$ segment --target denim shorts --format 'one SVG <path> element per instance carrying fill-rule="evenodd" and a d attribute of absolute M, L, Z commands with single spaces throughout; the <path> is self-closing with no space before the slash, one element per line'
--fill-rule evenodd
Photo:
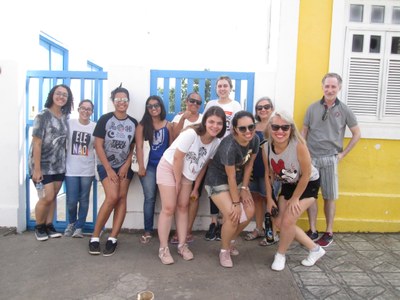
<path fill-rule="evenodd" d="M 265 178 L 263 177 L 254 178 L 249 182 L 249 188 L 251 192 L 260 194 L 261 196 L 265 197 L 266 195 Z"/>
<path fill-rule="evenodd" d="M 97 165 L 97 169 L 100 180 L 101 181 L 107 177 L 107 173 L 103 165 Z M 130 181 L 133 178 L 134 174 L 130 167 L 128 170 L 127 177 Z M 118 174 L 118 172 L 121 167 L 117 167 L 119 168 L 112 168 L 115 172 L 116 173 Z"/>

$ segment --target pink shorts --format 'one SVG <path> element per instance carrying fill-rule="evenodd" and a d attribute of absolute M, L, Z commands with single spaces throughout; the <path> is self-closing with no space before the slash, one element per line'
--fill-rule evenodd
<path fill-rule="evenodd" d="M 173 171 L 173 166 L 169 163 L 163 158 L 162 157 L 158 165 L 156 175 L 156 183 L 159 184 L 167 186 L 174 186 L 175 188 L 176 184 L 175 177 Z M 182 177 L 181 184 L 185 184 L 184 185 L 188 184 L 192 185 L 193 181 L 192 181 L 188 179 L 184 176 L 182 174 Z"/>

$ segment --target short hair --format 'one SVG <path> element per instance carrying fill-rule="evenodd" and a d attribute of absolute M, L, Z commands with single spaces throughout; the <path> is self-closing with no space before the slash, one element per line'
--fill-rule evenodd
<path fill-rule="evenodd" d="M 323 77 L 322 82 L 323 85 L 325 81 L 328 78 L 336 78 L 338 82 L 338 83 L 341 87 L 342 83 L 342 79 L 340 75 L 336 73 L 328 73 Z"/>
<path fill-rule="evenodd" d="M 274 109 L 274 105 L 272 101 L 269 97 L 265 96 L 257 100 L 257 101 L 255 105 L 256 108 L 259 103 L 259 102 L 264 101 L 268 101 L 271 106 L 271 110 L 273 111 Z M 257 114 L 257 109 L 255 112 L 255 118 L 257 121 L 261 121 L 260 117 Z"/>
<path fill-rule="evenodd" d="M 113 102 L 116 94 L 121 92 L 126 94 L 128 99 L 129 100 L 130 100 L 129 93 L 129 92 L 126 88 L 122 87 L 122 82 L 119 87 L 115 88 L 111 93 L 111 97 L 110 97 Z"/>

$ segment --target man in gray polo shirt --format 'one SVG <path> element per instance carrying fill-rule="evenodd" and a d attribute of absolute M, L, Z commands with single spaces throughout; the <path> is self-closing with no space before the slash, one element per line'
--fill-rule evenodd
<path fill-rule="evenodd" d="M 323 247 L 329 246 L 333 240 L 333 225 L 336 208 L 335 200 L 338 200 L 338 180 L 337 167 L 339 162 L 347 155 L 360 139 L 361 133 L 355 116 L 351 109 L 336 97 L 341 88 L 342 84 L 342 79 L 337 73 L 327 73 L 322 80 L 322 87 L 324 95 L 322 99 L 310 105 L 306 113 L 304 120 L 303 128 L 301 133 L 306 140 L 312 159 L 312 163 L 318 170 L 320 174 L 322 196 L 324 200 L 324 210 L 326 221 L 326 230 L 322 237 L 318 239 L 318 233 L 316 229 L 316 224 L 318 209 L 316 200 L 308 210 L 310 229 L 307 234 L 311 239 L 316 240 L 316 243 Z M 352 136 L 345 149 L 343 149 L 343 142 L 346 126 L 350 129 Z"/>

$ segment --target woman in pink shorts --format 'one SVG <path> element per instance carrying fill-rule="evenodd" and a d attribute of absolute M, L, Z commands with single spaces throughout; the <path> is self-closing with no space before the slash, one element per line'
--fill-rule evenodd
<path fill-rule="evenodd" d="M 159 257 L 163 264 L 173 264 L 174 260 L 168 248 L 168 240 L 174 215 L 176 223 L 179 241 L 178 246 L 178 254 L 182 256 L 184 260 L 193 260 L 193 254 L 189 249 L 186 243 L 186 239 L 188 223 L 188 216 L 189 200 L 192 196 L 198 198 L 198 188 L 203 177 L 209 160 L 213 157 L 220 142 L 220 138 L 224 136 L 226 129 L 226 119 L 224 111 L 219 107 L 211 107 L 204 115 L 201 123 L 187 127 L 164 153 L 158 166 L 156 176 L 161 198 L 161 210 L 158 222 L 158 234 L 160 242 Z M 194 186 L 191 185 L 195 182 Z"/>

